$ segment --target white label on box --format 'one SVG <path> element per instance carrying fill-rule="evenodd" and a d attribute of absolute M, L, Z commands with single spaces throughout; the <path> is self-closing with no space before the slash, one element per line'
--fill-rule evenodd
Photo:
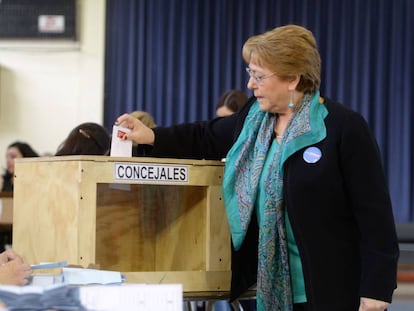
<path fill-rule="evenodd" d="M 142 182 L 159 182 L 166 183 L 164 182 L 179 183 L 188 183 L 188 166 L 182 165 L 161 165 L 153 164 L 131 163 L 115 163 L 115 170 L 114 174 L 116 180 L 141 181 Z"/>

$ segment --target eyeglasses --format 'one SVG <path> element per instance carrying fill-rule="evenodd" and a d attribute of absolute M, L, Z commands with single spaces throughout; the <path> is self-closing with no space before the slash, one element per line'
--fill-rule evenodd
<path fill-rule="evenodd" d="M 249 75 L 251 79 L 252 78 L 255 80 L 258 85 L 262 85 L 264 80 L 276 74 L 277 73 L 271 73 L 267 75 L 258 76 L 256 75 L 254 70 L 252 70 L 248 67 L 246 67 L 246 71 Z"/>

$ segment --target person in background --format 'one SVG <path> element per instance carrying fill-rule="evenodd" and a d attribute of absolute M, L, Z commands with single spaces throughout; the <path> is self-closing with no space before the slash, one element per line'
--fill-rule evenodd
<path fill-rule="evenodd" d="M 147 112 L 143 111 L 138 111 L 138 110 L 130 113 L 130 115 L 136 118 L 141 121 L 144 125 L 150 128 L 154 128 L 157 126 L 155 122 L 153 117 Z"/>
<path fill-rule="evenodd" d="M 390 197 L 377 143 L 367 123 L 360 114 L 320 94 L 321 61 L 314 35 L 306 28 L 296 25 L 285 25 L 249 38 L 244 44 L 242 52 L 249 78 L 247 86 L 255 94 L 238 112 L 227 117 L 201 122 L 149 129 L 136 119 L 126 114 L 117 118 L 116 124 L 132 129 L 122 138 L 153 145 L 152 156 L 218 160 L 225 158 L 222 192 L 232 239 L 232 268 L 231 299 L 235 299 L 256 283 L 257 310 L 310 311 L 383 311 L 390 305 L 396 285 L 399 251 Z"/>
<path fill-rule="evenodd" d="M 2 192 L 13 192 L 14 165 L 15 160 L 16 158 L 33 157 L 37 157 L 39 156 L 37 152 L 33 150 L 33 148 L 28 144 L 24 142 L 16 141 L 9 145 L 6 152 L 7 169 L 5 171 L 0 180 L 0 187 Z"/>
<path fill-rule="evenodd" d="M 57 156 L 70 155 L 108 155 L 109 153 L 111 142 L 111 137 L 108 131 L 102 126 L 96 123 L 91 122 L 87 122 L 79 125 L 72 129 L 68 136 L 62 143 L 59 147 L 55 155 Z"/>
<path fill-rule="evenodd" d="M 22 257 L 17 254 L 11 249 L 8 249 L 1 253 L 0 254 L 0 285 L 26 285 L 29 281 L 29 277 L 32 273 L 30 265 L 25 262 Z"/>
<path fill-rule="evenodd" d="M 225 92 L 220 96 L 218 101 L 216 105 L 216 116 L 221 117 L 228 116 L 236 112 L 247 102 L 248 96 L 241 90 L 234 89 Z"/>

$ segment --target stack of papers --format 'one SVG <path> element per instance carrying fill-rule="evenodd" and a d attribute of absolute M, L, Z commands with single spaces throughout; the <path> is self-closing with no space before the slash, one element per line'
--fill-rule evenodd
<path fill-rule="evenodd" d="M 103 286 L 92 285 L 90 286 L 82 286 L 79 293 L 82 304 L 89 310 L 112 311 L 138 310 L 141 311 L 183 311 L 183 292 L 181 284 L 124 284 L 116 286 L 111 285 Z"/>
<path fill-rule="evenodd" d="M 86 310 L 81 304 L 79 296 L 79 288 L 62 285 L 52 285 L 47 287 L 31 286 L 0 286 L 0 300 L 5 303 L 8 311 L 19 310 L 47 310 L 52 309 L 58 311 L 82 311 Z"/>
<path fill-rule="evenodd" d="M 160 310 L 165 311 L 183 311 L 183 290 L 181 284 L 124 284 L 124 278 L 121 272 L 67 267 L 66 262 L 58 262 L 54 263 L 45 263 L 31 266 L 34 270 L 41 269 L 61 268 L 61 274 L 48 274 L 36 273 L 32 275 L 30 286 L 0 286 L 0 301 L 6 305 L 8 311 L 26 310 L 35 311 L 51 310 L 56 311 L 84 311 L 88 310 L 111 311 L 137 310 L 144 311 Z"/>
<path fill-rule="evenodd" d="M 183 311 L 183 292 L 181 284 L 132 284 L 110 285 L 90 285 L 78 286 L 62 284 L 55 284 L 47 286 L 0 286 L 0 299 L 7 307 L 7 311 L 20 311 L 24 310 L 37 311 L 51 310 L 56 311 L 84 311 L 88 310 L 111 311 L 122 311 L 129 310 L 152 311 L 158 310 L 167 311 Z"/>
<path fill-rule="evenodd" d="M 67 265 L 64 265 L 59 275 L 40 273 L 32 274 L 30 285 L 41 286 L 45 286 L 54 284 L 79 285 L 83 285 L 98 284 L 102 285 L 115 284 L 120 284 L 124 282 L 124 277 L 120 272 L 116 271 L 99 270 L 95 269 L 76 268 L 64 267 Z M 50 269 L 52 264 L 54 269 L 60 263 L 50 263 L 32 266 L 32 269 Z"/>
<path fill-rule="evenodd" d="M 111 284 L 120 284 L 123 282 L 123 278 L 120 272 L 115 271 L 99 270 L 94 269 L 74 268 L 68 268 L 66 267 L 62 269 L 63 283 L 73 285 L 77 285 L 100 284 L 104 285 Z"/>
<path fill-rule="evenodd" d="M 58 261 L 60 262 L 43 263 L 32 265 L 31 264 L 31 269 L 34 270 L 48 269 L 52 269 L 56 268 L 65 267 L 67 266 L 67 262 L 65 261 Z"/>

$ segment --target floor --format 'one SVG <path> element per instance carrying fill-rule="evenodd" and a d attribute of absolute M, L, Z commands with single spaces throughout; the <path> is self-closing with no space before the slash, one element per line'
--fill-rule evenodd
<path fill-rule="evenodd" d="M 404 301 L 398 301 L 393 303 L 388 309 L 388 311 L 413 311 L 414 309 L 414 299 L 413 301 L 409 302 L 411 301 L 406 302 Z"/>
<path fill-rule="evenodd" d="M 390 311 L 414 311 L 414 283 L 400 283 L 397 289 L 394 294 L 393 302 L 387 310 Z M 197 311 L 201 310 L 216 311 L 232 311 L 232 310 L 226 301 L 221 301 L 212 306 L 212 305 L 208 308 L 202 308 L 200 304 L 198 307 L 194 304 L 191 308 L 184 308 L 185 311 Z"/>
<path fill-rule="evenodd" d="M 397 290 L 395 291 L 394 296 L 393 302 L 388 309 L 388 311 L 413 311 L 414 309 L 414 283 L 399 283 L 398 286 Z"/>
<path fill-rule="evenodd" d="M 403 283 L 399 283 L 397 289 L 394 293 L 393 302 L 388 309 L 388 311 L 414 311 L 414 282 L 405 282 Z M 210 306 L 210 308 L 200 308 L 200 306 L 197 308 L 194 304 L 193 308 L 186 308 L 183 310 L 190 310 L 188 311 L 199 310 L 222 311 L 232 311 L 227 303 L 223 301 L 215 303 L 215 306 Z"/>
<path fill-rule="evenodd" d="M 414 279 L 411 273 L 408 278 L 403 279 L 399 276 L 399 280 L 404 280 L 399 282 L 396 291 L 394 292 L 393 301 L 387 310 L 390 311 L 414 311 Z M 411 272 L 414 271 L 414 243 L 410 242 L 411 243 L 400 243 L 400 267 L 401 271 L 407 269 Z M 201 308 L 195 305 L 189 308 L 184 308 L 185 311 L 194 311 L 204 310 L 211 311 L 232 311 L 230 307 L 226 302 L 222 301 L 217 303 L 213 306 L 213 304 L 209 304 L 209 308 Z"/>
<path fill-rule="evenodd" d="M 410 282 L 399 282 L 397 289 L 394 294 L 393 302 L 387 311 L 414 311 L 414 280 L 412 276 L 404 278 Z M 407 269 L 412 272 L 414 269 L 414 244 L 412 240 L 407 243 L 400 243 L 400 256 L 399 260 L 400 266 L 400 271 L 404 271 L 404 269 Z M 405 235 L 408 236 L 408 234 L 412 235 L 414 227 L 411 224 L 410 227 L 403 227 L 408 230 L 406 230 Z"/>

